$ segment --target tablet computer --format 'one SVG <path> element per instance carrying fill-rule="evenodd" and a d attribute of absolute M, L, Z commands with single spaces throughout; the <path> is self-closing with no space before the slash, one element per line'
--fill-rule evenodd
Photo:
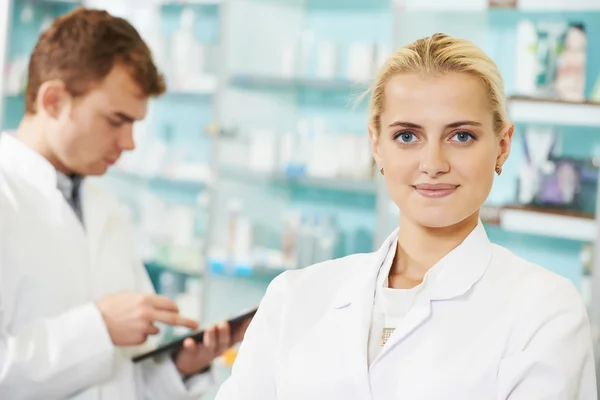
<path fill-rule="evenodd" d="M 202 330 L 187 335 L 162 345 L 150 351 L 137 355 L 132 359 L 134 363 L 138 363 L 150 358 L 165 355 L 171 355 L 178 351 L 183 347 L 184 342 L 188 337 L 193 339 L 198 343 L 203 342 L 204 330 Z M 249 311 L 229 320 L 230 330 L 232 336 L 234 336 L 236 330 L 241 329 L 248 320 L 253 318 L 259 308 L 254 308 Z"/>

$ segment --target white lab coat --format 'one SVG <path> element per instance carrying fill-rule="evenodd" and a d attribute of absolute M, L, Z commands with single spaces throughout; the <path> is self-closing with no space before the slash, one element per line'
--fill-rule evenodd
<path fill-rule="evenodd" d="M 370 366 L 367 360 L 367 348 L 376 277 L 389 249 L 397 238 L 397 233 L 392 234 L 376 253 L 355 255 L 323 263 L 301 270 L 283 273 L 271 283 L 243 342 L 231 376 L 221 388 L 216 400 L 379 400 L 400 399 L 439 400 L 597 400 L 591 332 L 585 307 L 575 287 L 567 280 L 515 256 L 506 249 L 490 243 L 481 222 L 464 242 L 440 261 L 443 265 L 438 278 L 427 287 Z"/>
<path fill-rule="evenodd" d="M 123 291 L 153 291 L 151 283 L 134 249 L 132 230 L 123 209 L 115 199 L 88 182 L 82 186 L 82 201 L 85 230 L 56 186 L 57 179 L 55 170 L 46 160 L 10 136 L 3 134 L 0 138 L 0 398 L 13 400 L 30 399 L 124 400 L 145 399 L 198 399 L 211 382 L 210 374 L 200 375 L 185 384 L 171 361 L 149 362 L 136 365 L 130 361 L 131 348 L 114 348 L 102 318 L 94 302 L 106 295 Z"/>

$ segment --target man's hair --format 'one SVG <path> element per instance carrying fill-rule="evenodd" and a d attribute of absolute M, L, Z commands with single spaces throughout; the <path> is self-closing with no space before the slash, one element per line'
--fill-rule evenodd
<path fill-rule="evenodd" d="M 29 64 L 25 104 L 26 114 L 35 114 L 37 94 L 42 84 L 50 80 L 61 80 L 70 94 L 74 96 L 84 95 L 94 86 L 104 79 L 115 65 L 120 64 L 129 69 L 132 77 L 146 96 L 157 96 L 163 94 L 166 88 L 163 75 L 158 71 L 149 48 L 132 25 L 124 19 L 111 16 L 107 11 L 78 8 L 73 11 L 57 18 L 47 30 L 42 33 L 32 53 Z"/>

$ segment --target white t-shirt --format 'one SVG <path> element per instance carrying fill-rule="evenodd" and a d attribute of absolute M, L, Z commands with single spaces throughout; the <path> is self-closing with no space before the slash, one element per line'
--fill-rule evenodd
<path fill-rule="evenodd" d="M 431 268 L 426 274 L 421 284 L 409 289 L 397 289 L 389 288 L 388 276 L 392 266 L 397 247 L 397 240 L 391 247 L 379 271 L 376 285 L 371 325 L 369 336 L 368 353 L 369 366 L 380 353 L 382 347 L 392 334 L 394 329 L 401 324 L 403 319 L 409 312 L 419 297 L 435 278 L 438 274 L 440 269 L 437 265 Z"/>

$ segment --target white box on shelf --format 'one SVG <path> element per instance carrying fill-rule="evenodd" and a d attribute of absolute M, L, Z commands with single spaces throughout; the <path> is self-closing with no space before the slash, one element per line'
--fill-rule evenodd
<path fill-rule="evenodd" d="M 514 122 L 549 125 L 583 126 L 594 127 L 600 127 L 600 104 L 588 103 L 575 103 L 543 100 L 514 98 L 509 100 L 508 109 L 510 117 Z"/>
<path fill-rule="evenodd" d="M 488 9 L 489 0 L 457 0 L 453 1 L 445 0 L 396 0 L 395 3 L 403 9 L 410 11 L 421 11 L 444 12 L 473 12 L 484 11 Z"/>
<path fill-rule="evenodd" d="M 505 230 L 523 233 L 567 239 L 585 241 L 589 242 L 594 241 L 597 235 L 597 222 L 593 219 L 576 216 L 572 216 L 508 208 L 500 211 L 500 226 Z"/>
<path fill-rule="evenodd" d="M 222 3 L 222 0 L 155 0 L 157 4 L 166 5 L 218 5 Z"/>
<path fill-rule="evenodd" d="M 375 55 L 376 48 L 374 43 L 365 43 L 357 42 L 351 44 L 349 48 L 347 77 L 352 81 L 359 82 L 367 82 L 372 78 L 374 73 Z"/>
<path fill-rule="evenodd" d="M 518 9 L 525 11 L 551 12 L 562 11 L 564 12 L 569 11 L 600 11 L 600 1 L 596 0 L 518 0 Z"/>

